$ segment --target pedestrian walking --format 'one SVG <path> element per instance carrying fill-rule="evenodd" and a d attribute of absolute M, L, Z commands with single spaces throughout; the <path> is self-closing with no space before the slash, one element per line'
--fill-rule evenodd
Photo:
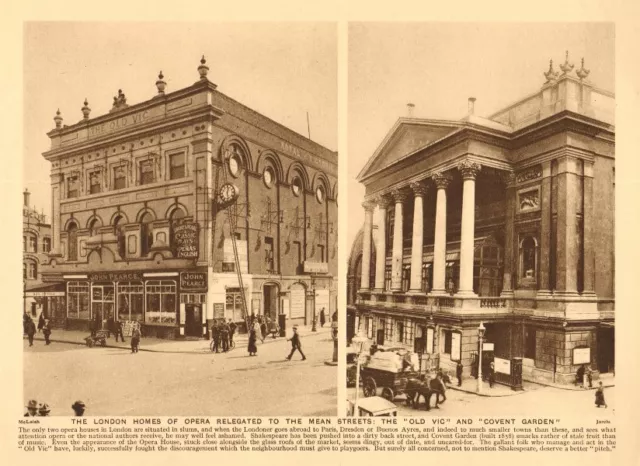
<path fill-rule="evenodd" d="M 26 325 L 26 331 L 28 338 L 30 347 L 33 346 L 34 336 L 36 332 L 36 326 L 32 319 L 30 317 L 29 320 Z"/>
<path fill-rule="evenodd" d="M 131 338 L 131 349 L 132 353 L 136 353 L 139 351 L 139 347 L 141 336 L 140 324 L 138 322 L 134 323 Z"/>
<path fill-rule="evenodd" d="M 458 380 L 458 386 L 459 388 L 462 384 L 463 365 L 459 360 L 456 366 L 456 376 Z"/>
<path fill-rule="evenodd" d="M 325 308 L 323 307 L 320 312 L 320 322 L 321 328 L 323 327 L 326 321 Z"/>
<path fill-rule="evenodd" d="M 52 342 L 50 342 L 51 329 L 49 319 L 45 319 L 44 326 L 43 324 L 42 330 L 45 340 L 45 344 L 48 345 Z"/>
<path fill-rule="evenodd" d="M 211 328 L 211 331 L 213 343 L 213 352 L 217 353 L 219 352 L 220 334 L 220 333 L 217 321 L 216 323 L 215 321 Z"/>
<path fill-rule="evenodd" d="M 220 326 L 220 340 L 223 352 L 227 352 L 229 349 L 229 328 L 226 322 L 223 320 Z"/>
<path fill-rule="evenodd" d="M 490 388 L 492 388 L 495 382 L 495 366 L 494 361 L 491 361 L 489 365 L 489 373 L 488 375 Z"/>
<path fill-rule="evenodd" d="M 248 347 L 248 351 L 250 356 L 253 356 L 257 354 L 257 347 L 256 343 L 257 339 L 257 336 L 255 328 L 251 327 L 249 333 Z"/>
<path fill-rule="evenodd" d="M 38 404 L 36 400 L 29 400 L 29 401 L 26 406 L 27 410 L 27 411 L 24 415 L 24 417 L 34 417 L 38 415 Z"/>
<path fill-rule="evenodd" d="M 267 331 L 268 329 L 266 321 L 265 321 L 260 318 L 260 325 L 261 341 L 263 344 L 267 335 Z"/>
<path fill-rule="evenodd" d="M 232 320 L 233 319 L 229 319 L 229 346 L 230 348 L 233 347 L 233 339 L 237 326 Z"/>
<path fill-rule="evenodd" d="M 443 374 L 439 371 L 436 376 L 435 383 L 434 382 L 436 394 L 436 407 L 438 407 L 438 404 L 446 402 L 446 386 L 443 379 Z M 440 395 L 443 398 L 440 401 Z"/>
<path fill-rule="evenodd" d="M 118 337 L 120 337 L 120 338 L 123 343 L 125 342 L 123 330 L 124 323 L 121 321 L 116 321 L 115 324 L 115 341 L 118 342 Z"/>
<path fill-rule="evenodd" d="M 291 338 L 286 341 L 291 341 L 292 347 L 292 349 L 289 355 L 286 359 L 290 361 L 293 355 L 296 350 L 301 354 L 303 362 L 306 358 L 301 348 L 301 343 L 300 338 L 297 331 L 297 326 L 293 326 L 293 334 L 292 338 Z"/>
<path fill-rule="evenodd" d="M 600 381 L 597 389 L 595 393 L 595 403 L 597 408 L 598 408 L 603 405 L 606 409 L 608 407 L 607 406 L 604 395 L 604 390 L 603 383 Z"/>
<path fill-rule="evenodd" d="M 23 311 L 23 334 L 26 334 L 27 332 L 27 323 L 32 320 L 30 316 L 25 312 L 27 311 Z"/>
<path fill-rule="evenodd" d="M 75 416 L 82 417 L 84 414 L 86 406 L 84 402 L 78 400 L 70 407 L 73 409 Z"/>
<path fill-rule="evenodd" d="M 45 322 L 45 318 L 43 314 L 44 313 L 41 313 L 38 320 L 38 325 L 37 329 L 39 334 L 42 329 L 43 329 Z"/>
<path fill-rule="evenodd" d="M 47 403 L 41 403 L 39 406 L 38 411 L 38 415 L 42 417 L 48 417 L 50 412 L 50 409 Z"/>
<path fill-rule="evenodd" d="M 339 312 L 335 311 L 334 312 L 332 315 L 332 322 L 338 322 L 338 313 Z"/>

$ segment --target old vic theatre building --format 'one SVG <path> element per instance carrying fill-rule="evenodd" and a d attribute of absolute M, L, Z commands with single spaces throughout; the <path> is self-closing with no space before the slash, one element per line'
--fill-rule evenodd
<path fill-rule="evenodd" d="M 360 173 L 358 180 L 366 186 L 365 224 L 354 244 L 349 263 L 349 304 L 348 333 L 353 334 L 357 329 L 384 346 L 407 346 L 452 371 L 457 360 L 463 363 L 465 376 L 474 371 L 479 345 L 478 329 L 481 321 L 486 329 L 483 360 L 495 358 L 497 371 L 521 362 L 523 379 L 572 382 L 579 364 L 589 363 L 595 372 L 612 372 L 614 364 L 614 94 L 595 87 L 587 78 L 589 72 L 583 65 L 574 71 L 567 59 L 556 72 L 551 65 L 541 89 L 486 118 L 474 114 L 474 99 L 469 99 L 469 115 L 458 121 L 446 121 L 408 117 L 399 119 Z M 373 226 L 374 209 L 380 215 Z"/>
<path fill-rule="evenodd" d="M 109 113 L 93 118 L 85 99 L 81 121 L 66 126 L 59 110 L 54 119 L 57 126 L 49 133 L 52 148 L 42 155 L 51 163 L 52 221 L 53 249 L 42 271 L 45 280 L 62 284 L 66 299 L 66 328 L 88 328 L 91 321 L 103 327 L 109 319 L 142 322 L 144 334 L 170 338 L 182 336 L 205 337 L 213 319 L 232 319 L 241 324 L 246 318 L 242 302 L 246 302 L 248 314 L 286 315 L 289 323 L 310 323 L 315 308 L 334 309 L 337 236 L 336 207 L 337 154 L 284 127 L 217 91 L 207 76 L 209 69 L 203 57 L 197 70 L 201 78 L 192 86 L 169 93 L 161 72 L 156 82 L 157 94 L 147 101 L 131 106 L 120 90 Z"/>

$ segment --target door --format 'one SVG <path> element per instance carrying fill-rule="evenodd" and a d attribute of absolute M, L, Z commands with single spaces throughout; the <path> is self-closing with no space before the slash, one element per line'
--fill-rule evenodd
<path fill-rule="evenodd" d="M 97 327 L 103 330 L 107 328 L 107 320 L 110 318 L 115 318 L 114 314 L 115 302 L 115 286 L 112 284 L 92 284 L 91 305 L 91 318 L 97 323 Z"/>
<path fill-rule="evenodd" d="M 614 328 L 602 328 L 597 331 L 597 357 L 598 371 L 601 373 L 606 373 L 614 371 L 614 353 L 615 347 L 614 332 Z"/>
<path fill-rule="evenodd" d="M 264 315 L 269 317 L 272 322 L 276 322 L 278 313 L 278 292 L 279 288 L 275 285 L 265 285 L 263 291 Z"/>
<path fill-rule="evenodd" d="M 197 304 L 185 304 L 185 335 L 190 336 L 200 337 L 202 333 L 202 321 L 201 306 Z"/>
<path fill-rule="evenodd" d="M 377 329 L 376 334 L 376 341 L 377 345 L 384 345 L 384 328 L 380 329 Z"/>

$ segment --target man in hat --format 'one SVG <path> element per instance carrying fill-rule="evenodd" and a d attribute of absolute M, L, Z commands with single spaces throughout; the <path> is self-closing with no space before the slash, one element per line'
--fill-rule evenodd
<path fill-rule="evenodd" d="M 84 415 L 85 409 L 86 406 L 84 402 L 78 400 L 71 406 L 75 414 L 75 416 L 79 416 L 80 417 Z"/>
<path fill-rule="evenodd" d="M 38 411 L 39 416 L 44 417 L 45 417 L 49 416 L 50 410 L 49 406 L 45 403 L 41 403 L 39 406 Z"/>
<path fill-rule="evenodd" d="M 45 344 L 48 345 L 51 343 L 50 340 L 51 331 L 50 322 L 48 318 L 45 318 L 45 322 L 43 327 L 42 330 L 45 340 Z"/>
<path fill-rule="evenodd" d="M 237 326 L 233 321 L 232 319 L 229 319 L 228 328 L 229 326 L 229 347 L 231 348 L 233 345 L 233 337 L 235 332 L 237 328 Z"/>
<path fill-rule="evenodd" d="M 293 326 L 293 334 L 292 338 L 291 338 L 286 341 L 291 341 L 292 347 L 292 349 L 289 355 L 286 359 L 290 361 L 293 355 L 296 350 L 300 352 L 303 361 L 307 359 L 306 358 L 303 352 L 302 353 L 300 338 L 297 331 L 298 327 L 297 326 Z"/>
<path fill-rule="evenodd" d="M 463 370 L 463 366 L 461 362 L 462 361 L 458 361 L 456 367 L 456 376 L 458 380 L 458 384 L 456 384 L 460 387 L 462 383 Z"/>
<path fill-rule="evenodd" d="M 229 348 L 229 328 L 227 324 L 224 319 L 222 319 L 219 330 L 219 336 L 222 349 L 223 352 L 227 352 Z"/>
<path fill-rule="evenodd" d="M 24 417 L 34 417 L 38 415 L 38 404 L 36 400 L 29 400 L 26 407 L 27 411 L 24 415 Z"/>
<path fill-rule="evenodd" d="M 32 319 L 30 317 L 28 321 L 26 324 L 26 331 L 28 338 L 29 342 L 29 346 L 33 346 L 34 334 L 35 336 L 36 330 L 36 326 Z"/>
<path fill-rule="evenodd" d="M 219 351 L 219 346 L 220 332 L 218 324 L 218 322 L 214 322 L 211 328 L 211 333 L 213 341 L 213 352 L 218 353 Z"/>

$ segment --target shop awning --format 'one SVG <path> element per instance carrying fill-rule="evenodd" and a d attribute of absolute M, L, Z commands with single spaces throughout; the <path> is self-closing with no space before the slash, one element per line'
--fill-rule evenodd
<path fill-rule="evenodd" d="M 64 295 L 65 289 L 64 284 L 60 283 L 46 283 L 38 282 L 40 283 L 27 284 L 25 291 L 26 297 L 45 296 L 51 296 Z"/>

